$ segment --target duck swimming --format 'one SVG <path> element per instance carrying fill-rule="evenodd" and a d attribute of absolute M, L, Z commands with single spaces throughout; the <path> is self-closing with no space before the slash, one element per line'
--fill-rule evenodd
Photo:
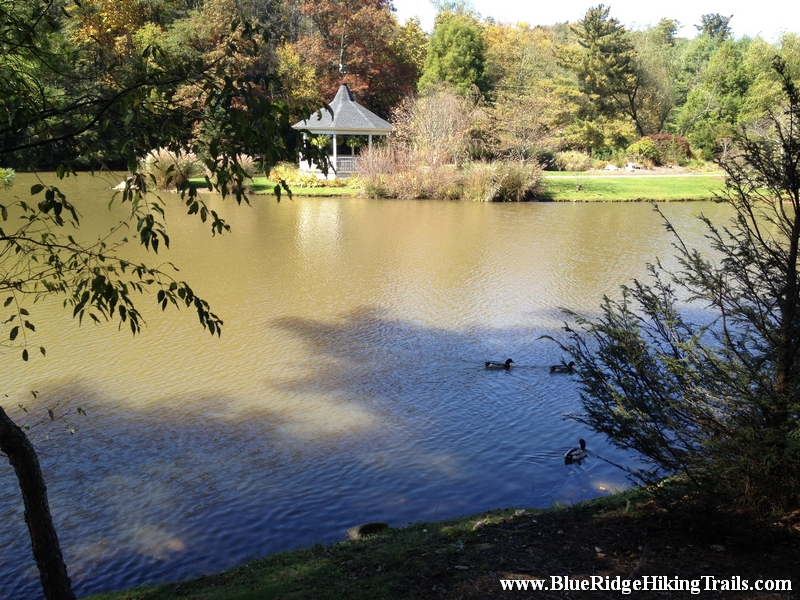
<path fill-rule="evenodd" d="M 553 365 L 549 368 L 551 373 L 573 373 L 574 369 L 575 361 L 570 361 L 568 365 Z"/>
<path fill-rule="evenodd" d="M 510 357 L 504 362 L 486 361 L 485 364 L 486 369 L 504 369 L 508 370 L 514 361 Z"/>
<path fill-rule="evenodd" d="M 569 449 L 565 455 L 565 463 L 568 464 L 573 462 L 577 462 L 587 457 L 588 455 L 586 451 L 586 444 L 585 440 L 581 439 L 579 441 L 580 448 L 574 447 Z"/>

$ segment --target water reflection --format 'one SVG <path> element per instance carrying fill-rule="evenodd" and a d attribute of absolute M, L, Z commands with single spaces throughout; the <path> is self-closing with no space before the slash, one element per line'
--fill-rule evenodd
<path fill-rule="evenodd" d="M 4 385 L 12 406 L 38 389 L 44 402 L 72 411 L 82 405 L 90 415 L 77 421 L 78 435 L 39 445 L 56 520 L 78 594 L 193 576 L 219 570 L 260 554 L 341 537 L 348 525 L 380 519 L 395 525 L 505 506 L 548 506 L 554 501 L 573 502 L 627 486 L 625 475 L 603 459 L 628 465 L 632 459 L 563 416 L 580 409 L 574 378 L 549 374 L 549 367 L 564 357 L 540 335 L 563 335 L 561 306 L 592 313 L 604 294 L 616 294 L 618 284 L 645 274 L 645 262 L 670 253 L 668 236 L 648 205 L 485 205 L 452 203 L 298 199 L 280 202 L 255 197 L 252 209 L 213 198 L 214 207 L 231 222 L 234 233 L 211 240 L 206 226 L 173 205 L 168 210 L 173 248 L 162 257 L 181 266 L 181 273 L 226 321 L 222 339 L 209 338 L 189 311 L 163 314 L 146 300 L 147 329 L 136 340 L 110 326 L 76 328 L 64 311 L 36 306 L 38 343 L 48 346 L 48 357 L 25 363 L 3 356 Z M 0 597 L 34 598 L 38 590 L 13 475 L 0 468 L 0 579 Z M 120 216 L 106 213 L 108 186 L 83 184 L 80 195 L 89 233 L 107 231 Z M 717 205 L 666 206 L 691 240 L 703 238 L 691 214 L 719 210 Z M 563 452 L 583 436 L 594 454 L 578 465 L 563 465 Z M 512 356 L 516 364 L 510 371 L 485 371 L 482 361 Z"/>

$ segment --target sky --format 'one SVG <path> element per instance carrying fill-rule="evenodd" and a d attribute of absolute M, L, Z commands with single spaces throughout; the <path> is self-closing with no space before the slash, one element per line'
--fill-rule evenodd
<path fill-rule="evenodd" d="M 800 3 L 796 0 L 727 0 L 673 0 L 664 2 L 649 0 L 545 0 L 471 0 L 471 4 L 482 17 L 493 17 L 496 21 L 509 23 L 526 22 L 532 25 L 547 25 L 568 21 L 573 22 L 579 20 L 590 7 L 603 3 L 611 9 L 610 16 L 616 18 L 630 29 L 635 29 L 656 24 L 663 18 L 675 19 L 681 23 L 680 37 L 693 37 L 696 33 L 694 26 L 703 14 L 718 13 L 726 16 L 733 15 L 730 24 L 735 37 L 759 35 L 770 42 L 775 42 L 782 31 L 800 32 Z M 428 0 L 392 0 L 401 23 L 414 16 L 419 17 L 423 30 L 431 32 L 436 10 Z"/>

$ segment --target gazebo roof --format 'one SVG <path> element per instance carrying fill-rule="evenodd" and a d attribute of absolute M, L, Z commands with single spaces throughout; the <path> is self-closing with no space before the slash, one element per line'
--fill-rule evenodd
<path fill-rule="evenodd" d="M 343 83 L 329 105 L 333 115 L 327 109 L 321 109 L 307 120 L 299 122 L 292 127 L 296 129 L 304 129 L 314 134 L 339 134 L 343 133 L 367 135 L 387 135 L 393 130 L 391 124 L 357 103 L 347 85 Z"/>

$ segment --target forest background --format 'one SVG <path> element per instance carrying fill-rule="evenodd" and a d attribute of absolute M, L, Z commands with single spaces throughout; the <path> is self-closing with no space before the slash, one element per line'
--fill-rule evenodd
<path fill-rule="evenodd" d="M 783 33 L 773 44 L 759 37 L 734 37 L 728 16 L 717 14 L 698 15 L 695 38 L 678 37 L 679 23 L 668 18 L 640 30 L 628 31 L 603 4 L 589 9 L 579 22 L 544 26 L 502 23 L 481 16 L 462 2 L 440 3 L 432 33 L 425 33 L 416 19 L 398 23 L 391 0 L 106 0 L 76 3 L 61 0 L 51 3 L 46 17 L 59 24 L 51 32 L 50 49 L 67 57 L 76 77 L 53 80 L 44 64 L 0 64 L 0 68 L 46 84 L 39 92 L 53 105 L 75 100 L 77 90 L 65 89 L 65 83 L 90 80 L 112 88 L 127 64 L 145 64 L 158 54 L 158 64 L 208 59 L 223 53 L 232 20 L 240 15 L 261 22 L 269 36 L 256 56 L 243 56 L 226 64 L 232 76 L 243 73 L 271 75 L 270 99 L 285 104 L 292 118 L 299 118 L 307 107 L 318 108 L 331 99 L 341 83 L 347 83 L 358 102 L 396 125 L 395 138 L 417 140 L 418 98 L 448 98 L 443 111 L 461 120 L 453 126 L 460 132 L 446 141 L 443 159 L 513 159 L 537 161 L 545 167 L 577 170 L 599 160 L 620 162 L 634 158 L 647 164 L 685 164 L 712 159 L 725 150 L 732 131 L 741 126 L 758 127 L 766 111 L 781 104 L 781 85 L 770 65 L 775 54 L 782 56 L 791 75 L 800 75 L 800 39 L 796 33 Z M 22 148 L 4 156 L 4 166 L 22 170 L 54 169 L 60 163 L 76 169 L 125 168 L 122 155 L 110 145 L 105 152 L 74 155 L 74 145 L 23 148 L 25 144 L 5 137 L 3 145 Z M 100 127 L 89 127 L 80 134 L 90 148 L 104 145 Z M 172 102 L 191 101 L 191 90 L 178 88 Z M 187 129 L 184 142 L 188 148 L 198 132 Z M 162 144 L 154 137 L 153 149 Z"/>

